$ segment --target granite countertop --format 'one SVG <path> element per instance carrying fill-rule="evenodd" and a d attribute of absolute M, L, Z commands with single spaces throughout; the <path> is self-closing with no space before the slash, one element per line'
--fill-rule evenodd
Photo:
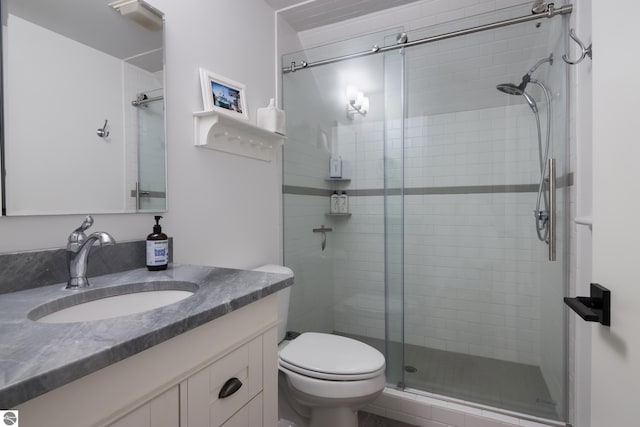
<path fill-rule="evenodd" d="M 282 274 L 189 265 L 172 264 L 166 271 L 149 272 L 144 268 L 90 278 L 91 290 L 108 288 L 128 283 L 171 281 L 196 283 L 198 289 L 194 295 L 175 303 L 149 311 L 110 319 L 70 323 L 45 323 L 31 320 L 26 316 L 36 307 L 83 290 L 76 291 L 64 290 L 64 283 L 0 295 L 0 409 L 10 409 L 24 402 L 126 358 L 242 307 L 293 284 L 293 276 Z"/>

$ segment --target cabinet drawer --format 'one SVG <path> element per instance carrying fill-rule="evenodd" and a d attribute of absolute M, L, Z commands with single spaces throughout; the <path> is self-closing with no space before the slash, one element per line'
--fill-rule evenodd
<path fill-rule="evenodd" d="M 258 337 L 213 363 L 213 364 L 192 376 L 187 381 L 187 392 L 188 400 L 187 417 L 188 425 L 193 427 L 214 426 L 220 426 L 233 415 L 244 406 L 262 390 L 262 337 Z M 241 384 L 237 390 L 226 397 L 218 397 L 224 385 L 234 377 Z"/>
<path fill-rule="evenodd" d="M 224 423 L 221 427 L 263 427 L 263 410 L 262 393 L 260 393 Z"/>

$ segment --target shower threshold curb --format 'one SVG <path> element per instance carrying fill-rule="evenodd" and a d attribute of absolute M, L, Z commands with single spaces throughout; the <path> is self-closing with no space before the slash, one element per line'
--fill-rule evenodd
<path fill-rule="evenodd" d="M 495 422 L 495 427 L 516 427 L 520 426 L 535 427 L 567 427 L 571 425 L 564 422 L 541 418 L 466 401 L 456 399 L 408 388 L 404 391 L 388 387 L 385 387 L 382 395 L 375 401 L 361 410 L 374 414 L 407 423 L 417 424 L 424 419 L 462 426 L 469 424 L 466 419 L 483 419 L 484 421 Z M 437 409 L 437 414 L 433 414 L 434 411 L 427 408 Z"/>

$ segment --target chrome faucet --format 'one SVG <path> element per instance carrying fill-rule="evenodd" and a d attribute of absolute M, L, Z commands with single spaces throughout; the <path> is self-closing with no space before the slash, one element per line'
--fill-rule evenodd
<path fill-rule="evenodd" d="M 76 289 L 90 286 L 86 275 L 89 253 L 92 246 L 112 245 L 116 243 L 114 238 L 109 234 L 105 232 L 95 232 L 86 237 L 85 232 L 93 223 L 93 217 L 87 216 L 81 225 L 69 235 L 67 245 L 67 256 L 68 262 L 69 278 L 66 289 Z"/>

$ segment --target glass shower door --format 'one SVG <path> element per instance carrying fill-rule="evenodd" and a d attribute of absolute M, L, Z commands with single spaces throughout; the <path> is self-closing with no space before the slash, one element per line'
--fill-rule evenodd
<path fill-rule="evenodd" d="M 565 194 L 567 190 L 566 87 L 566 66 L 561 60 L 542 64 L 531 77 L 549 88 L 552 95 L 550 106 L 538 84 L 531 83 L 526 89 L 529 98 L 505 94 L 495 89 L 498 84 L 517 83 L 535 63 L 551 55 L 559 59 L 563 53 L 562 19 L 507 27 L 406 49 L 406 123 L 405 127 L 404 248 L 405 364 L 411 371 L 404 372 L 406 387 L 545 418 L 561 420 L 565 418 L 565 314 L 562 297 L 566 291 L 567 275 Z M 548 245 L 537 238 L 534 215 L 540 178 L 540 156 L 544 157 L 548 108 L 552 108 L 550 149 L 558 164 L 557 261 L 548 261 Z M 470 26 L 463 20 L 409 33 L 411 40 Z M 490 22 L 497 19 L 490 14 L 483 18 Z"/>
<path fill-rule="evenodd" d="M 315 331 L 340 334 L 360 340 L 386 353 L 388 383 L 394 386 L 402 383 L 403 363 L 402 238 L 403 217 L 402 190 L 403 159 L 402 152 L 402 107 L 400 103 L 402 56 L 396 51 L 388 54 L 363 57 L 284 74 L 283 80 L 283 105 L 287 115 L 287 142 L 284 147 L 284 261 L 294 272 L 296 277 L 291 296 L 288 329 L 297 332 Z M 399 29 L 387 31 L 283 56 L 283 65 L 328 58 L 394 42 Z M 364 114 L 348 112 L 346 92 L 349 86 L 356 86 L 369 100 L 369 110 Z M 330 196 L 334 191 L 348 195 L 349 213 L 335 214 L 330 213 Z M 342 159 L 342 177 L 329 177 L 329 161 L 331 156 Z"/>
<path fill-rule="evenodd" d="M 385 352 L 387 367 L 387 383 L 401 388 L 405 387 L 405 351 L 404 258 L 404 185 L 405 163 L 404 159 L 405 123 L 405 55 L 404 50 L 388 52 L 384 54 L 385 90 L 384 175 L 384 250 L 385 286 Z"/>

